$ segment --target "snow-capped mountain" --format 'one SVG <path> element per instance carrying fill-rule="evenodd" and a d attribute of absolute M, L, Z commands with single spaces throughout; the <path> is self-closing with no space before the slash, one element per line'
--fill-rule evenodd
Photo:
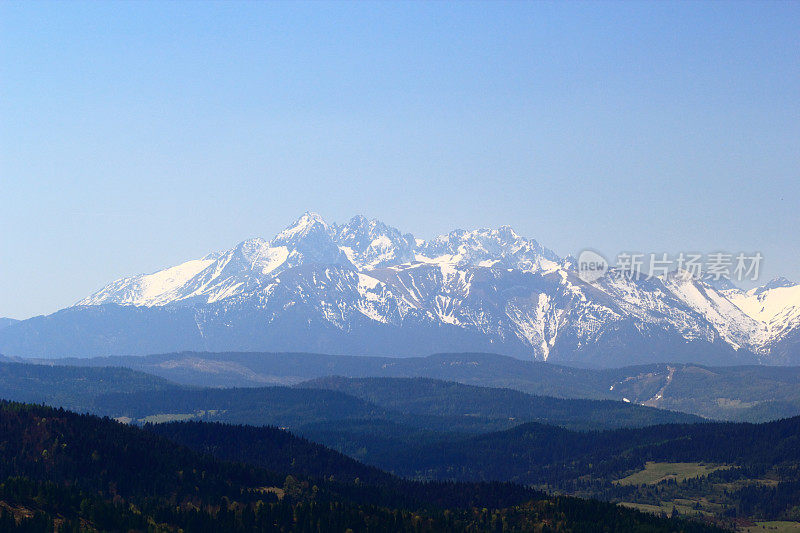
<path fill-rule="evenodd" d="M 784 278 L 777 278 L 760 287 L 745 291 L 733 288 L 722 291 L 726 298 L 745 314 L 755 322 L 752 338 L 753 345 L 759 353 L 768 354 L 777 362 L 797 361 L 800 350 L 800 284 L 795 284 Z"/>
<path fill-rule="evenodd" d="M 357 216 L 345 224 L 328 224 L 318 215 L 308 212 L 269 241 L 258 238 L 244 241 L 235 247 L 150 274 L 118 280 L 59 313 L 22 322 L 0 330 L 0 352 L 13 355 L 91 355 L 186 350 L 312 351 L 360 354 L 420 355 L 440 351 L 492 351 L 526 358 L 596 365 L 619 365 L 639 362 L 764 363 L 800 363 L 800 286 L 780 279 L 752 291 L 742 291 L 728 284 L 701 282 L 679 271 L 659 278 L 630 279 L 608 275 L 588 284 L 576 275 L 573 258 L 563 259 L 534 240 L 521 237 L 509 227 L 452 232 L 425 242 L 374 219 Z"/>

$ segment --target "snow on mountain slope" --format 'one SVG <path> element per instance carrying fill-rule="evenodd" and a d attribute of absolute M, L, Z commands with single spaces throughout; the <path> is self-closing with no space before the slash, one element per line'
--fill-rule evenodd
<path fill-rule="evenodd" d="M 115 303 L 123 305 L 149 306 L 167 304 L 172 298 L 171 293 L 183 286 L 204 269 L 215 262 L 213 254 L 201 259 L 188 261 L 179 265 L 156 272 L 152 274 L 135 276 L 118 280 L 78 302 L 74 305 L 97 305 L 105 303 Z"/>
<path fill-rule="evenodd" d="M 784 278 L 779 285 L 774 280 L 767 285 L 746 291 L 732 291 L 728 294 L 728 298 L 750 317 L 761 322 L 769 323 L 779 316 L 785 316 L 794 312 L 800 313 L 800 284 L 793 285 Z"/>
<path fill-rule="evenodd" d="M 270 242 L 271 247 L 286 247 L 290 251 L 285 262 L 285 267 L 295 267 L 306 263 L 343 264 L 351 265 L 347 256 L 334 241 L 331 228 L 318 214 L 308 212 L 303 215 L 293 224 L 281 232 Z"/>
<path fill-rule="evenodd" d="M 784 278 L 778 278 L 763 286 L 748 291 L 732 290 L 726 291 L 727 298 L 740 310 L 759 324 L 759 337 L 762 345 L 768 347 L 781 341 L 792 332 L 800 329 L 800 284 L 793 284 Z"/>
<path fill-rule="evenodd" d="M 573 258 L 562 259 L 534 240 L 523 238 L 507 226 L 496 229 L 458 230 L 425 242 L 377 220 L 356 216 L 344 224 L 328 224 L 318 214 L 306 213 L 269 241 L 259 238 L 246 240 L 231 249 L 151 274 L 118 280 L 76 304 L 74 310 L 105 304 L 176 311 L 185 325 L 185 312 L 193 313 L 192 331 L 178 332 L 209 349 L 301 349 L 363 353 L 423 354 L 427 350 L 484 349 L 527 358 L 601 364 L 683 360 L 719 364 L 755 361 L 755 354 L 768 363 L 774 346 L 780 345 L 781 360 L 794 360 L 794 338 L 800 336 L 800 286 L 782 280 L 746 293 L 725 284 L 701 282 L 679 272 L 659 278 L 632 279 L 610 275 L 588 283 L 576 276 Z M 114 342 L 113 331 L 98 341 L 102 347 Z"/>
<path fill-rule="evenodd" d="M 143 306 L 164 306 L 188 301 L 210 303 L 243 293 L 259 289 L 269 279 L 283 270 L 307 263 L 350 264 L 346 256 L 331 239 L 328 226 L 320 216 L 313 213 L 306 213 L 293 224 L 281 232 L 270 242 L 260 238 L 249 239 L 240 243 L 231 250 L 215 254 L 149 275 L 127 278 L 116 281 L 74 305 L 97 305 L 107 303 Z"/>
<path fill-rule="evenodd" d="M 418 243 L 416 251 L 417 260 L 431 262 L 452 263 L 457 266 L 494 266 L 531 271 L 554 268 L 561 260 L 557 255 L 534 240 L 524 239 L 508 226 L 504 226 L 496 230 L 480 229 L 471 231 L 457 230 L 427 242 Z"/>
<path fill-rule="evenodd" d="M 699 314 L 712 325 L 722 338 L 735 348 L 743 347 L 752 350 L 758 350 L 764 341 L 762 333 L 763 329 L 759 322 L 746 314 L 721 293 L 709 285 L 693 278 L 685 272 L 682 271 L 665 276 L 664 284 L 671 292 L 689 307 Z"/>
<path fill-rule="evenodd" d="M 409 234 L 403 235 L 395 228 L 388 226 L 377 220 L 370 220 L 362 216 L 355 216 L 345 225 L 333 225 L 332 230 L 332 237 L 338 245 L 345 253 L 350 262 L 361 270 L 413 262 L 414 258 L 415 238 Z"/>
<path fill-rule="evenodd" d="M 645 278 L 634 280 L 621 276 L 611 276 L 601 277 L 592 284 L 612 298 L 613 302 L 620 308 L 622 316 L 635 318 L 638 324 L 646 324 L 662 329 L 675 329 L 683 339 L 699 339 L 714 343 L 719 336 L 717 331 L 702 314 L 696 310 L 701 301 L 693 302 L 687 297 L 688 288 L 676 280 L 657 278 Z"/>

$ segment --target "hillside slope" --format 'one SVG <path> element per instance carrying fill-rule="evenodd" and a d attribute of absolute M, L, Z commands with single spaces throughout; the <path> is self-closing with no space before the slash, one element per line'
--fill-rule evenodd
<path fill-rule="evenodd" d="M 592 523 L 613 530 L 665 532 L 679 528 L 687 532 L 716 530 L 700 523 L 661 519 L 603 503 L 566 498 L 550 498 L 520 486 L 497 484 L 407 484 L 408 491 L 400 493 L 389 487 L 316 481 L 313 486 L 301 477 L 270 472 L 251 465 L 221 462 L 146 431 L 104 419 L 42 407 L 0 402 L 0 447 L 5 461 L 0 462 L 0 525 L 5 531 L 142 530 L 175 531 L 270 531 L 365 530 L 426 531 L 492 530 L 523 531 L 547 524 L 568 529 L 587 529 Z M 425 504 L 419 495 L 439 495 Z M 442 502 L 453 503 L 448 509 L 441 506 Z M 273 451 L 288 450 L 278 445 Z"/>
<path fill-rule="evenodd" d="M 452 353 L 410 358 L 323 355 L 310 353 L 222 353 L 188 352 L 134 357 L 72 358 L 58 361 L 62 364 L 86 366 L 122 366 L 153 374 L 178 383 L 197 386 L 227 387 L 236 386 L 292 385 L 312 379 L 335 375 L 354 378 L 369 377 L 425 377 L 479 386 L 509 388 L 536 395 L 565 398 L 607 399 L 646 405 L 695 414 L 707 418 L 758 422 L 800 415 L 800 367 L 741 366 L 707 367 L 691 364 L 660 364 L 607 369 L 585 369 L 517 359 L 490 353 Z"/>
<path fill-rule="evenodd" d="M 509 427 L 524 422 L 536 422 L 576 429 L 603 429 L 674 423 L 702 422 L 702 418 L 687 414 L 656 409 L 618 401 L 600 400 L 565 399 L 531 395 L 510 389 L 480 387 L 426 378 L 352 378 L 331 377 L 312 380 L 297 386 L 302 388 L 334 390 L 359 398 L 386 409 L 406 415 L 422 424 L 426 417 L 447 420 L 451 427 L 457 428 L 485 425 L 492 423 Z"/>

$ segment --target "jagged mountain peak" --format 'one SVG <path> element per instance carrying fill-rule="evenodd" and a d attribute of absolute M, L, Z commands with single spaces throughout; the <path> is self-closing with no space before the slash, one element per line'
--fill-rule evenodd
<path fill-rule="evenodd" d="M 361 214 L 357 214 L 352 217 L 347 223 L 339 226 L 344 226 L 355 229 L 356 228 L 360 228 L 365 229 L 370 227 L 374 227 L 380 225 L 384 225 L 382 222 L 375 218 L 369 218 Z"/>
<path fill-rule="evenodd" d="M 302 215 L 292 224 L 276 235 L 270 243 L 274 246 L 291 246 L 311 236 L 328 235 L 328 224 L 319 214 L 308 211 Z"/>
<path fill-rule="evenodd" d="M 741 291 L 741 289 L 730 280 L 730 278 L 723 276 L 716 279 L 711 276 L 707 276 L 703 278 L 703 282 L 710 286 L 719 291 Z"/>
<path fill-rule="evenodd" d="M 332 227 L 334 235 L 342 235 L 343 237 L 373 235 L 395 234 L 400 236 L 401 232 L 397 228 L 390 226 L 375 218 L 369 218 L 363 215 L 356 215 L 344 224 L 333 224 Z"/>
<path fill-rule="evenodd" d="M 785 288 L 790 287 L 798 285 L 785 277 L 776 277 L 769 281 L 765 284 L 755 289 L 751 292 L 756 296 L 767 291 L 778 288 Z"/>
<path fill-rule="evenodd" d="M 508 225 L 503 225 L 496 229 L 498 236 L 511 240 L 521 239 L 522 237 L 514 230 L 512 226 Z"/>
<path fill-rule="evenodd" d="M 334 240 L 355 266 L 361 270 L 408 263 L 415 259 L 414 252 L 415 240 L 412 234 L 403 234 L 396 228 L 388 225 L 376 219 L 370 219 L 360 214 L 351 219 L 348 223 L 341 225 L 334 224 L 331 229 Z"/>
<path fill-rule="evenodd" d="M 283 269 L 295 267 L 305 264 L 314 264 L 318 263 L 336 265 L 347 265 L 353 267 L 347 257 L 335 242 L 332 233 L 332 228 L 320 215 L 313 212 L 306 212 L 292 224 L 275 236 L 270 243 L 270 247 L 286 250 L 287 254 Z"/>
<path fill-rule="evenodd" d="M 536 240 L 523 238 L 509 226 L 502 226 L 497 229 L 482 228 L 473 230 L 458 229 L 417 245 L 417 253 L 424 259 L 433 259 L 446 260 L 455 264 L 477 266 L 499 266 L 527 271 L 536 271 L 556 267 L 562 260 L 557 254 L 541 245 Z"/>
<path fill-rule="evenodd" d="M 249 239 L 224 252 L 219 252 L 151 274 L 118 280 L 78 303 L 85 307 L 110 303 L 134 308 L 168 307 L 166 317 L 189 317 L 183 339 L 198 335 L 203 349 L 312 350 L 369 353 L 420 354 L 439 350 L 482 349 L 530 358 L 593 363 L 627 357 L 626 363 L 652 361 L 654 357 L 682 357 L 695 362 L 746 362 L 775 353 L 784 354 L 800 329 L 800 287 L 782 279 L 768 283 L 756 294 L 692 278 L 689 272 L 673 272 L 661 277 L 630 279 L 612 274 L 587 283 L 576 274 L 574 257 L 563 259 L 534 240 L 523 237 L 509 226 L 452 231 L 425 242 L 375 218 L 359 215 L 342 224 L 326 222 L 320 215 L 308 211 L 269 241 L 262 238 Z M 116 329 L 101 344 L 115 343 Z M 5 330 L 27 332 L 25 323 Z M 236 345 L 223 342 L 238 335 Z M 703 359 L 691 359 L 700 352 Z"/>

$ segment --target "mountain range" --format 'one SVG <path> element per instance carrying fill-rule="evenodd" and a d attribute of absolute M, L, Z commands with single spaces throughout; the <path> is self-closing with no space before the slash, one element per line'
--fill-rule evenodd
<path fill-rule="evenodd" d="M 116 280 L 64 310 L 0 326 L 0 353 L 29 357 L 132 355 L 181 351 L 292 351 L 403 356 L 425 355 L 444 351 L 487 351 L 519 358 L 591 366 L 614 366 L 658 362 L 715 364 L 800 364 L 800 285 L 781 278 L 746 292 L 730 284 L 706 283 L 679 270 L 660 277 L 633 279 L 607 275 L 589 283 L 578 276 L 573 258 L 563 258 L 534 240 L 521 237 L 511 228 L 459 230 L 425 241 L 373 219 L 357 216 L 345 224 L 328 224 L 317 214 L 307 213 L 269 241 L 259 238 L 246 240 L 232 248 L 150 274 Z"/>

